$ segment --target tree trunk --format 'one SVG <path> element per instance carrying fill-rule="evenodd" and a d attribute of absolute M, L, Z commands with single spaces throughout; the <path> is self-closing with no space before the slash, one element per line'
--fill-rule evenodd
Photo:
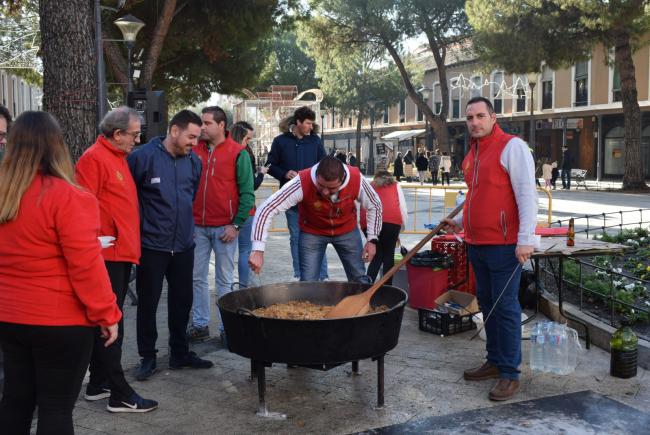
<path fill-rule="evenodd" d="M 447 128 L 441 121 L 440 117 L 435 115 L 432 110 L 415 90 L 407 71 L 395 47 L 387 39 L 383 39 L 382 43 L 386 48 L 397 66 L 406 89 L 408 95 L 428 120 L 432 127 L 436 135 L 438 142 L 438 146 L 441 151 L 449 151 L 449 145 Z"/>
<path fill-rule="evenodd" d="M 74 160 L 78 159 L 86 148 L 93 143 L 96 137 L 97 89 L 97 80 L 95 67 L 97 60 L 95 45 L 93 3 L 86 0 L 70 0 L 63 2 L 52 0 L 40 0 L 39 5 L 42 63 L 43 61 L 43 109 L 56 117 L 62 129 L 66 143 L 70 149 Z"/>
<path fill-rule="evenodd" d="M 111 71 L 113 82 L 120 83 L 124 93 L 126 92 L 128 87 L 127 66 L 126 58 L 124 57 L 122 52 L 115 42 L 111 41 L 105 41 L 103 45 L 105 57 L 107 61 L 106 63 Z M 108 35 L 104 34 L 104 39 L 109 39 Z"/>
<path fill-rule="evenodd" d="M 624 116 L 625 166 L 623 180 L 623 190 L 650 190 L 645 183 L 640 151 L 641 115 L 638 100 L 634 66 L 630 44 L 630 35 L 625 29 L 619 29 L 615 34 L 615 63 L 620 75 L 622 104 Z"/>
<path fill-rule="evenodd" d="M 361 136 L 362 118 L 361 113 L 360 111 L 357 117 L 356 136 L 356 147 L 355 151 L 356 155 L 356 166 L 360 168 L 361 164 Z"/>
<path fill-rule="evenodd" d="M 444 47 L 440 48 L 435 42 L 435 38 L 427 32 L 427 37 L 429 41 L 429 46 L 437 66 L 441 95 L 441 111 L 439 115 L 440 123 L 441 124 L 440 131 L 441 135 L 438 140 L 439 145 L 441 143 L 447 144 L 446 150 L 451 152 L 451 145 L 449 144 L 449 140 L 447 122 L 449 111 L 449 84 L 447 80 L 446 66 L 445 64 L 446 50 Z M 435 134 L 438 138 L 438 133 Z"/>
<path fill-rule="evenodd" d="M 177 0 L 165 0 L 164 5 L 154 31 L 153 37 L 149 45 L 145 61 L 143 65 L 142 76 L 139 82 L 139 86 L 144 89 L 152 90 L 153 75 L 157 67 L 158 60 L 164 44 L 165 39 L 170 27 L 175 11 Z"/>

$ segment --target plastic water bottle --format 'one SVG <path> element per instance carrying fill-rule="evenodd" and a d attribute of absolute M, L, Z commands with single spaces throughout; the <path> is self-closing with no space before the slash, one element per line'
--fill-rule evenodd
<path fill-rule="evenodd" d="M 541 324 L 537 323 L 533 329 L 530 338 L 531 342 L 530 355 L 530 364 L 531 370 L 540 371 L 545 371 L 544 360 L 544 348 L 545 334 Z"/>
<path fill-rule="evenodd" d="M 547 358 L 547 371 L 557 374 L 562 374 L 567 370 L 568 362 L 568 352 L 566 332 L 563 325 L 553 322 L 552 322 L 549 328 L 548 341 L 548 351 L 545 355 Z"/>
<path fill-rule="evenodd" d="M 456 207 L 457 207 L 462 203 L 465 201 L 465 195 L 463 191 L 459 191 L 456 197 Z"/>

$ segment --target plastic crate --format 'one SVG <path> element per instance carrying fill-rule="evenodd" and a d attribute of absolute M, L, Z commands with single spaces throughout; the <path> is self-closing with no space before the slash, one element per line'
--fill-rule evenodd
<path fill-rule="evenodd" d="M 446 313 L 425 309 L 418 309 L 419 321 L 419 329 L 423 331 L 443 336 L 450 335 L 471 330 L 476 328 L 471 314 L 461 315 Z"/>
<path fill-rule="evenodd" d="M 466 244 L 458 241 L 453 235 L 436 236 L 431 243 L 431 250 L 449 255 L 453 260 L 453 266 L 449 269 L 448 286 L 450 289 L 454 289 L 472 294 L 476 294 L 476 288 L 474 272 L 468 261 Z"/>

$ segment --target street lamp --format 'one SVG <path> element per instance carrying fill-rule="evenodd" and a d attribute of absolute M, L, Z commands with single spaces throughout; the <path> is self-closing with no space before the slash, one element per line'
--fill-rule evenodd
<path fill-rule="evenodd" d="M 375 171 L 374 162 L 374 133 L 375 111 L 375 107 L 377 103 L 377 99 L 370 97 L 367 102 L 370 109 L 370 128 L 369 149 L 368 168 L 365 175 L 373 175 Z"/>
<path fill-rule="evenodd" d="M 535 134 L 534 111 L 534 89 L 536 85 L 537 73 L 533 72 L 527 74 L 527 78 L 531 93 L 530 106 L 530 119 L 529 142 L 529 146 L 534 152 L 535 148 Z"/>
<path fill-rule="evenodd" d="M 131 56 L 138 32 L 145 26 L 145 23 L 132 15 L 129 14 L 114 21 L 114 23 L 120 30 L 123 36 L 123 39 L 126 45 L 128 54 L 127 63 L 128 92 L 132 92 L 133 88 L 131 68 Z"/>
<path fill-rule="evenodd" d="M 425 147 L 428 151 L 432 150 L 430 130 L 429 126 L 429 122 L 428 118 L 425 112 L 423 115 L 425 119 Z M 422 96 L 424 101 L 428 106 L 427 102 L 428 98 L 424 93 L 429 92 L 433 93 L 433 88 L 430 88 L 423 85 L 417 90 Z"/>

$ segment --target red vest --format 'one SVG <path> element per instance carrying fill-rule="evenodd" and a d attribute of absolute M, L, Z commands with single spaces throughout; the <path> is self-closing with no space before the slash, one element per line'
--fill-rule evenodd
<path fill-rule="evenodd" d="M 210 152 L 207 143 L 201 142 L 192 150 L 200 159 L 202 163 L 202 172 L 199 186 L 193 206 L 193 212 L 195 224 L 201 226 L 220 226 L 232 224 L 238 210 L 239 200 L 236 165 L 237 159 L 244 147 L 232 140 L 228 134 L 224 142 L 218 145 Z"/>
<path fill-rule="evenodd" d="M 348 166 L 350 180 L 345 187 L 338 192 L 338 202 L 332 203 L 330 199 L 322 196 L 318 191 L 311 178 L 311 167 L 299 172 L 303 199 L 298 205 L 300 230 L 306 233 L 325 236 L 335 236 L 345 234 L 357 228 L 357 217 L 355 201 L 359 195 L 361 181 L 359 168 Z"/>
<path fill-rule="evenodd" d="M 397 184 L 385 185 L 378 188 L 374 183 L 370 183 L 379 196 L 382 206 L 382 222 L 394 224 L 401 226 L 403 224 L 397 188 Z M 366 210 L 362 208 L 360 212 L 360 226 L 364 231 L 367 227 L 367 223 Z"/>
<path fill-rule="evenodd" d="M 504 133 L 496 123 L 491 133 L 487 136 L 471 142 L 471 148 L 463 162 L 463 172 L 468 189 L 466 200 L 463 211 L 463 223 L 466 242 L 470 244 L 485 245 L 510 244 L 516 244 L 519 227 L 518 209 L 509 175 L 501 165 L 500 160 L 501 155 L 506 145 L 514 136 Z"/>

